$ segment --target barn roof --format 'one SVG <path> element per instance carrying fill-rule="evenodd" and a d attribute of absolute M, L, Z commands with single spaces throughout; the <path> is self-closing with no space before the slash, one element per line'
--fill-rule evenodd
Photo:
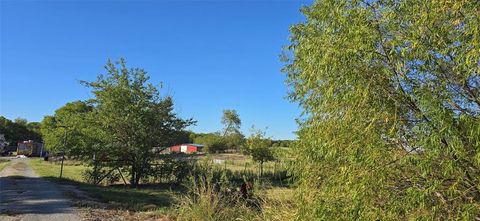
<path fill-rule="evenodd" d="M 202 148 L 200 147 L 204 147 L 205 146 L 201 144 L 197 144 L 191 143 L 189 144 L 183 144 L 185 145 L 189 145 L 198 147 Z"/>

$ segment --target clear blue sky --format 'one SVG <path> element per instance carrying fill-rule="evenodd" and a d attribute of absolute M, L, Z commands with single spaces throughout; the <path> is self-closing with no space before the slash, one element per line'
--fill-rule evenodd
<path fill-rule="evenodd" d="M 173 95 L 177 111 L 181 117 L 192 117 L 199 122 L 191 129 L 196 132 L 211 132 L 220 130 L 222 126 L 220 122 L 223 109 L 237 109 L 243 122 L 242 129 L 248 135 L 252 124 L 259 128 L 268 127 L 267 134 L 278 139 L 292 139 L 297 128 L 295 119 L 301 113 L 297 105 L 286 100 L 287 90 L 284 83 L 285 76 L 280 71 L 283 65 L 278 59 L 283 46 L 288 44 L 289 26 L 304 19 L 299 10 L 302 5 L 309 5 L 311 1 L 294 0 L 244 1 L 94 1 L 24 1 L 0 0 L 0 114 L 10 119 L 21 117 L 31 121 L 41 121 L 45 115 L 50 115 L 67 102 L 91 98 L 90 91 L 79 84 L 79 80 L 93 81 L 99 73 L 105 73 L 103 67 L 108 59 L 126 58 L 129 66 L 142 67 L 148 72 L 154 84 L 164 83 L 163 94 Z"/>

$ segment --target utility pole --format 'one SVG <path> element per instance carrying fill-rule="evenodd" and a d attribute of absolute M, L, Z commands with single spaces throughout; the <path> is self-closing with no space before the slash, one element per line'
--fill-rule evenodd
<path fill-rule="evenodd" d="M 61 167 L 60 176 L 58 177 L 62 178 L 63 173 L 63 169 L 64 163 L 65 153 L 67 137 L 67 127 L 63 126 L 59 126 L 59 127 L 63 127 L 64 129 L 64 143 L 62 152 Z"/>

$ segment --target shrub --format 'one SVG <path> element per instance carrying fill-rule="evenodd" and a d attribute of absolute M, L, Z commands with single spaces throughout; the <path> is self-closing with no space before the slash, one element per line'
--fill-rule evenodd
<path fill-rule="evenodd" d="M 180 183 L 190 174 L 193 169 L 192 163 L 187 160 L 181 160 L 170 158 L 164 158 L 162 162 L 156 165 L 152 166 L 149 172 L 149 177 L 153 179 L 153 181 L 163 182 L 170 183 Z"/>

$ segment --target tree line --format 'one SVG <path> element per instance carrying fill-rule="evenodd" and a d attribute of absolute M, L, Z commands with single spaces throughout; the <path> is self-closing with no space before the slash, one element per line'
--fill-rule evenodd
<path fill-rule="evenodd" d="M 8 119 L 3 116 L 0 116 L 0 134 L 4 135 L 6 140 L 11 146 L 15 146 L 19 142 L 27 140 L 33 140 L 38 142 L 42 142 L 42 138 L 40 128 L 40 122 L 28 122 L 26 119 L 18 118 L 12 121 Z"/>

